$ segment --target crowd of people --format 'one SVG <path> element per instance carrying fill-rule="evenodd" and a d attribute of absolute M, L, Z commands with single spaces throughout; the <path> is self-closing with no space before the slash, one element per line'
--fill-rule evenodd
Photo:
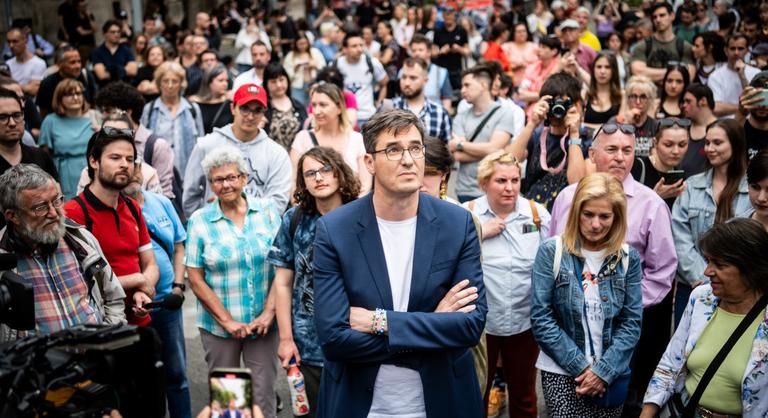
<path fill-rule="evenodd" d="M 307 6 L 306 18 L 293 19 L 282 2 L 224 1 L 215 9 L 173 23 L 163 1 L 148 1 L 142 31 L 133 31 L 124 13 L 97 25 L 86 0 L 65 0 L 58 9 L 60 26 L 55 43 L 34 32 L 31 19 L 18 18 L 5 34 L 4 62 L 0 67 L 0 252 L 17 254 L 19 274 L 34 286 L 36 328 L 21 332 L 0 324 L 0 343 L 83 324 L 128 324 L 155 329 L 161 343 L 169 416 L 192 417 L 181 310 L 147 309 L 144 305 L 190 289 L 197 302 L 196 323 L 209 369 L 244 365 L 252 371 L 252 405 L 229 405 L 228 412 L 275 418 L 279 403 L 274 391 L 279 368 L 296 362 L 304 376 L 311 416 L 388 418 L 459 417 L 538 417 L 536 382 L 540 381 L 547 411 L 552 417 L 768 416 L 768 258 L 768 1 L 644 0 L 634 7 L 617 0 L 495 0 L 484 6 L 441 0 L 434 3 L 336 0 Z M 202 416 L 224 414 L 220 405 L 204 410 Z"/>

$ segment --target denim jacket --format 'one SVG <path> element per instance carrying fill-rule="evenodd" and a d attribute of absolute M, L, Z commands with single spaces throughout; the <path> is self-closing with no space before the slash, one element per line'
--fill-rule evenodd
<path fill-rule="evenodd" d="M 678 258 L 677 277 L 679 281 L 689 284 L 699 280 L 709 283 L 709 279 L 703 274 L 706 264 L 698 246 L 698 238 L 713 226 L 717 209 L 712 190 L 713 170 L 711 169 L 687 179 L 687 186 L 683 194 L 675 201 L 672 212 L 672 229 L 676 251 Z M 732 202 L 733 217 L 746 217 L 753 211 L 748 195 L 748 186 L 745 177 L 740 182 L 739 189 Z"/>
<path fill-rule="evenodd" d="M 685 389 L 685 381 L 687 374 L 686 362 L 716 309 L 720 299 L 713 295 L 711 285 L 705 284 L 694 289 L 680 323 L 657 367 L 645 394 L 644 403 L 651 403 L 661 406 L 665 405 L 674 393 L 682 393 Z M 765 315 L 754 336 L 750 355 L 745 368 L 742 382 L 741 395 L 744 418 L 768 417 L 768 394 L 765 393 L 768 386 L 768 315 Z"/>
<path fill-rule="evenodd" d="M 532 275 L 532 299 L 531 316 L 533 333 L 541 349 L 571 376 L 577 376 L 590 365 L 583 351 L 586 339 L 582 326 L 582 308 L 584 297 L 576 272 L 576 257 L 563 248 L 562 257 L 558 277 L 553 279 L 553 266 L 556 244 L 554 237 L 544 242 L 539 249 L 534 263 Z M 600 269 L 598 285 L 605 319 L 602 336 L 604 351 L 602 357 L 591 367 L 594 373 L 609 384 L 627 369 L 633 352 L 640 336 L 642 315 L 641 263 L 637 251 L 629 246 L 627 273 L 623 271 L 622 263 L 615 257 L 607 257 Z"/>

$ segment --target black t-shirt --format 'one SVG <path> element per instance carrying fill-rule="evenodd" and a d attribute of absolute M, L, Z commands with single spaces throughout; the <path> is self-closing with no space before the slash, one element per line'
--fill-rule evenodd
<path fill-rule="evenodd" d="M 704 138 L 696 140 L 692 139 L 688 141 L 688 148 L 680 164 L 680 168 L 685 171 L 686 178 L 703 172 L 705 172 L 707 159 L 704 150 Z"/>
<path fill-rule="evenodd" d="M 48 153 L 40 149 L 31 147 L 21 144 L 21 163 L 28 164 L 35 164 L 49 174 L 58 182 L 59 180 L 59 175 L 52 159 Z M 0 157 L 0 175 L 4 173 L 13 166 L 1 156 Z M 0 215 L 0 229 L 6 226 L 5 218 Z"/>
<path fill-rule="evenodd" d="M 643 184 L 651 189 L 653 189 L 662 177 L 662 175 L 652 164 L 648 156 L 644 156 L 640 157 L 636 157 L 632 167 L 631 174 L 635 180 Z M 676 198 L 672 198 L 664 199 L 665 202 L 671 210 Z M 686 170 L 686 177 L 691 176 Z"/>
<path fill-rule="evenodd" d="M 154 72 L 156 67 L 145 65 L 138 69 L 136 77 L 133 78 L 132 83 L 133 86 L 136 87 L 143 81 L 154 81 Z M 145 102 L 150 102 L 160 96 L 158 94 L 143 95 Z"/>
<path fill-rule="evenodd" d="M 42 80 L 36 99 L 36 103 L 41 112 L 47 114 L 52 112 L 52 103 L 53 93 L 56 87 L 63 77 L 58 71 Z M 90 72 L 81 72 L 77 79 L 85 86 L 85 97 L 86 101 L 92 104 L 95 93 L 95 87 L 96 81 Z"/>
<path fill-rule="evenodd" d="M 222 103 L 207 104 L 203 103 L 197 103 L 201 110 L 205 134 L 212 133 L 213 128 L 219 128 L 233 122 L 233 116 L 231 112 L 229 100 L 226 100 Z"/>
<path fill-rule="evenodd" d="M 442 48 L 445 45 L 452 45 L 457 44 L 461 46 L 466 46 L 468 43 L 468 36 L 465 30 L 461 26 L 456 26 L 452 31 L 448 31 L 445 27 L 435 30 L 434 35 L 434 43 L 438 48 Z M 435 61 L 436 64 L 445 68 L 452 72 L 460 72 L 462 68 L 462 60 L 463 56 L 459 53 L 455 52 L 451 52 L 446 54 L 441 54 Z"/>
<path fill-rule="evenodd" d="M 744 129 L 747 142 L 747 156 L 750 161 L 757 153 L 763 149 L 768 148 L 768 131 L 755 128 L 751 124 L 748 118 L 744 125 Z"/>

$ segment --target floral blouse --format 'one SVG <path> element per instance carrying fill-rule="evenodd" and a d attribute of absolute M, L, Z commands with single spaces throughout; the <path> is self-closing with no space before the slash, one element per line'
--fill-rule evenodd
<path fill-rule="evenodd" d="M 679 326 L 668 346 L 650 382 L 643 403 L 651 403 L 661 406 L 665 405 L 674 393 L 683 392 L 687 373 L 686 362 L 716 309 L 719 299 L 713 294 L 711 286 L 707 284 L 698 286 L 692 293 Z M 745 371 L 742 383 L 742 413 L 744 418 L 768 417 L 768 394 L 764 392 L 768 385 L 768 313 L 759 325 L 753 341 L 752 350 Z"/>

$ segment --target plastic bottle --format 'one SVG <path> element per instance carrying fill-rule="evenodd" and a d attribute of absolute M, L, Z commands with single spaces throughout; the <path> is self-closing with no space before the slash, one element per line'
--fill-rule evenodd
<path fill-rule="evenodd" d="M 303 375 L 296 364 L 295 359 L 291 359 L 287 373 L 287 379 L 291 397 L 291 405 L 293 416 L 303 416 L 309 414 L 310 408 L 307 397 L 305 384 Z"/>

